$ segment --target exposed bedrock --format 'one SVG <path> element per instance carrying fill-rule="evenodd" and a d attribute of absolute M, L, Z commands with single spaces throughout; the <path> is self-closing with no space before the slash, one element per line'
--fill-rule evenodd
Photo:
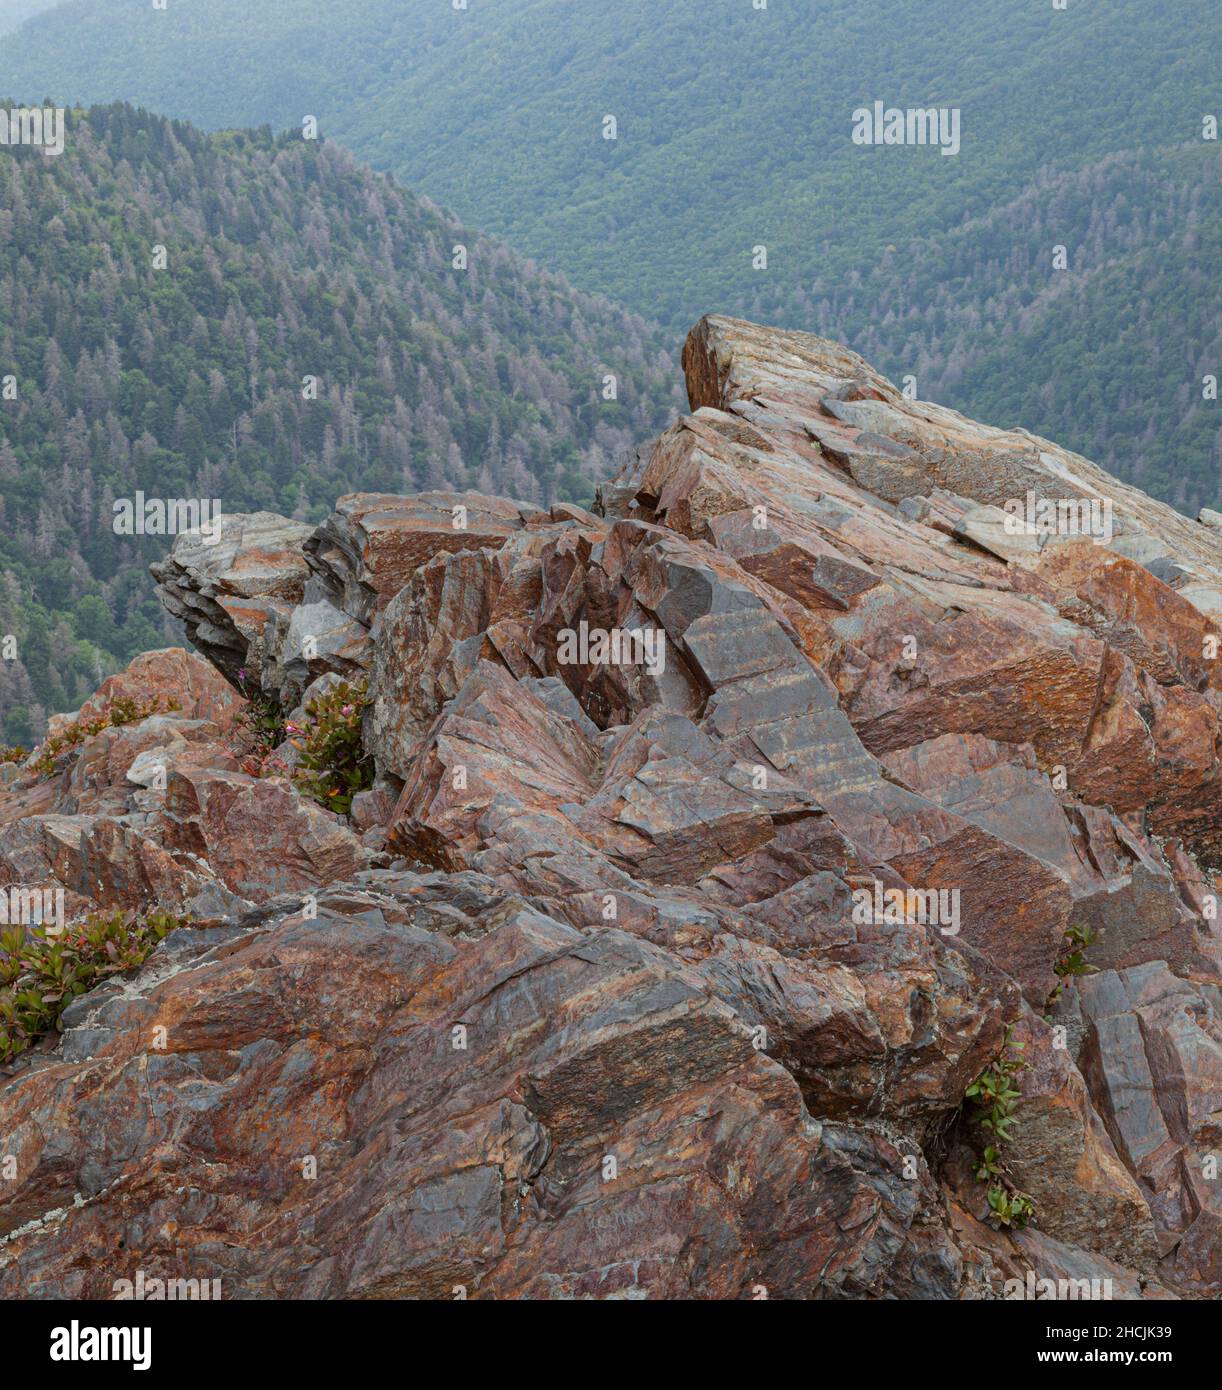
<path fill-rule="evenodd" d="M 692 412 L 633 457 L 588 510 L 458 494 L 346 497 L 317 529 L 270 515 L 226 518 L 216 546 L 185 535 L 153 572 L 196 652 L 149 653 L 97 694 L 87 714 L 131 690 L 165 694 L 158 713 L 87 736 L 44 774 L 32 762 L 0 782 L 0 883 L 62 885 L 73 914 L 98 906 L 191 913 L 143 966 L 72 1002 L 62 1031 L 0 1076 L 0 1135 L 17 1177 L 0 1185 L 0 1293 L 105 1296 L 119 1277 L 220 1278 L 228 1297 L 800 1298 L 995 1298 L 1034 1278 L 1108 1280 L 1117 1299 L 1222 1294 L 1218 1163 L 1222 1101 L 1222 968 L 1217 907 L 1222 848 L 1222 530 L 1183 518 L 1051 443 L 906 398 L 852 352 L 821 339 L 708 317 L 691 333 L 683 357 Z M 248 695 L 298 709 L 340 679 L 368 683 L 363 739 L 377 776 L 342 817 L 302 795 L 291 765 L 250 767 L 239 720 Z M 1025 1059 L 1013 1138 L 1000 1146 L 1005 1183 L 1036 1207 L 1026 1230 L 999 1228 L 975 1173 L 985 1142 L 965 1091 L 1017 1042 Z M 1075 932 L 1093 974 L 1065 975 Z"/>

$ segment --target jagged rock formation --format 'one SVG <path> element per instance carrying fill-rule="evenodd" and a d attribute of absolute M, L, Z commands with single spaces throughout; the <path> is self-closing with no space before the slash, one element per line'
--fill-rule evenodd
<path fill-rule="evenodd" d="M 218 671 L 291 707 L 337 676 L 368 675 L 365 739 L 379 774 L 345 820 L 301 799 L 288 778 L 251 776 L 232 751 L 238 697 L 197 657 L 161 652 L 118 679 L 142 689 L 152 672 L 181 687 L 180 710 L 88 738 L 52 782 L 26 768 L 0 794 L 0 881 L 62 883 L 74 904 L 173 905 L 205 923 L 173 934 L 138 975 L 73 1003 L 61 1044 L 26 1059 L 0 1091 L 0 1124 L 19 1176 L 0 1190 L 0 1292 L 100 1293 L 131 1270 L 223 1279 L 226 1296 L 697 1297 L 996 1297 L 1011 1278 L 1111 1278 L 1116 1298 L 1222 1293 L 1221 1198 L 1212 1168 L 1222 1108 L 1222 944 L 1215 915 L 1222 853 L 1222 532 L 1184 519 L 1040 439 L 988 429 L 900 394 L 851 352 L 817 339 L 707 318 L 690 335 L 684 361 L 692 410 L 601 492 L 595 514 L 466 495 L 346 497 L 316 532 L 268 515 L 229 518 L 216 548 L 184 536 L 157 572 L 165 602 Z M 1008 1172 L 1037 1202 L 1036 1226 L 1015 1234 L 990 1227 L 962 1097 L 1014 1028 L 1030 1062 Z M 1111 542 L 1007 532 L 1004 505 L 1028 495 L 1110 502 Z M 1050 1005 L 1067 928 L 1092 927 L 1095 973 Z M 903 913 L 865 912 L 890 889 L 908 893 Z M 619 634 L 619 661 L 606 661 L 599 634 Z"/>

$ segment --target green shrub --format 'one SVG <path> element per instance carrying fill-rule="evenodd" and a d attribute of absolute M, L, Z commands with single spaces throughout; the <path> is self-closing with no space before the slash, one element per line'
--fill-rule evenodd
<path fill-rule="evenodd" d="M 975 1171 L 976 1180 L 988 1183 L 987 1196 L 990 1217 L 1003 1227 L 1024 1228 L 1034 1215 L 1034 1206 L 1027 1194 L 1018 1191 L 1007 1178 L 1001 1146 L 1012 1138 L 1011 1131 L 1019 1122 L 1017 1112 L 1021 1094 L 1015 1080 L 1028 1065 L 1022 1054 L 1026 1045 L 1013 1040 L 1013 1026 L 1007 1028 L 999 1055 L 966 1090 L 965 1098 L 973 1101 L 979 1126 L 993 1136 L 995 1143 L 986 1145 Z"/>
<path fill-rule="evenodd" d="M 108 727 L 118 727 L 138 722 L 156 713 L 182 708 L 175 698 L 164 702 L 157 696 L 141 702 L 131 697 L 118 697 L 93 718 L 75 721 L 60 734 L 50 736 L 40 745 L 34 766 L 44 777 L 54 774 L 58 757 L 68 749 L 80 745 L 87 738 Z"/>
<path fill-rule="evenodd" d="M 1034 1214 L 1034 1206 L 1029 1196 L 1012 1191 L 1000 1182 L 994 1182 L 988 1189 L 987 1198 L 991 1215 L 1001 1227 L 1022 1229 L 1029 1223 Z"/>
<path fill-rule="evenodd" d="M 245 667 L 239 671 L 239 688 L 247 703 L 237 720 L 249 735 L 250 745 L 241 763 L 244 771 L 253 776 L 264 776 L 267 761 L 275 750 L 285 740 L 287 727 L 284 713 L 277 699 L 259 690 L 248 688 Z"/>
<path fill-rule="evenodd" d="M 307 723 L 303 728 L 288 723 L 286 727 L 301 755 L 294 779 L 301 792 L 327 808 L 342 814 L 349 814 L 355 793 L 371 787 L 374 775 L 373 761 L 364 751 L 361 737 L 362 715 L 368 703 L 367 686 L 363 681 L 358 687 L 342 681 L 330 692 L 311 701 L 306 708 Z"/>
<path fill-rule="evenodd" d="M 0 934 L 0 1063 L 7 1062 L 54 1029 L 62 1029 L 62 1013 L 73 1000 L 110 976 L 140 967 L 160 940 L 185 921 L 165 912 L 155 911 L 142 916 L 118 910 L 110 914 L 95 913 L 57 933 L 41 926 L 28 930 L 14 925 Z"/>
<path fill-rule="evenodd" d="M 1080 924 L 1071 927 L 1063 934 L 1061 955 L 1053 967 L 1058 980 L 1046 1002 L 1046 1009 L 1051 1008 L 1061 996 L 1069 983 L 1075 978 L 1097 972 L 1087 961 L 1084 953 L 1098 939 L 1088 926 Z"/>
<path fill-rule="evenodd" d="M 1021 1093 L 1011 1082 L 1027 1065 L 1021 1054 L 1026 1044 L 1013 1042 L 1011 1026 L 1006 1032 L 1001 1053 L 965 1092 L 966 1097 L 974 1101 L 978 1111 L 978 1120 L 982 1127 L 991 1132 L 1000 1143 L 1011 1139 L 1010 1128 L 1017 1123 L 1016 1112 Z"/>

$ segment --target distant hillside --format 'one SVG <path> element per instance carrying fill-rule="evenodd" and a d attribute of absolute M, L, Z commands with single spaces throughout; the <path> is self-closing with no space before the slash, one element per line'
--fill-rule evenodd
<path fill-rule="evenodd" d="M 889 243 L 945 228 L 1015 196 L 1045 167 L 1081 167 L 1115 151 L 1177 143 L 1200 136 L 1200 116 L 1216 103 L 1220 6 L 1162 0 L 1071 0 L 1065 11 L 1038 0 L 772 0 L 763 11 L 739 0 L 472 0 L 463 12 L 444 0 L 348 0 L 340 7 L 300 0 L 173 0 L 163 14 L 133 0 L 70 0 L 10 43 L 0 81 L 16 98 L 125 99 L 204 124 L 294 126 L 313 113 L 327 135 L 546 263 L 684 331 L 702 311 L 763 299 L 769 322 L 790 312 L 790 293 L 817 274 L 858 268 Z M 852 111 L 877 99 L 894 106 L 955 106 L 962 110 L 962 152 L 950 159 L 931 149 L 864 149 L 851 142 Z M 769 246 L 768 272 L 752 270 L 752 246 Z M 602 138 L 607 114 L 618 119 L 618 139 Z"/>
<path fill-rule="evenodd" d="M 766 10 L 737 0 L 472 0 L 463 12 L 443 0 L 347 0 L 341 8 L 300 0 L 174 0 L 163 14 L 132 0 L 70 0 L 7 44 L 0 79 L 17 96 L 132 100 L 212 126 L 264 124 L 297 129 L 306 114 L 360 155 L 544 263 L 668 326 L 674 342 L 709 309 L 853 340 L 894 374 L 918 364 L 921 389 L 982 419 L 1000 419 L 1082 446 L 1119 474 L 1186 508 L 1220 502 L 1218 409 L 1194 408 L 1191 386 L 1213 360 L 1222 293 L 1205 250 L 1218 239 L 1218 147 L 1201 142 L 1203 114 L 1218 111 L 1219 0 L 1071 0 L 1063 11 L 1044 0 L 769 0 Z M 878 101 L 897 106 L 955 106 L 962 114 L 961 152 L 857 146 L 851 140 L 853 109 Z M 1063 243 L 1073 255 L 1069 275 L 1053 274 L 1050 251 Z M 616 116 L 618 139 L 604 140 L 604 116 Z M 753 269 L 754 247 L 767 247 L 767 270 Z M 1175 152 L 1195 143 L 1199 159 Z"/>
<path fill-rule="evenodd" d="M 48 708 L 70 709 L 106 668 L 166 639 L 145 569 L 169 542 L 137 536 L 115 545 L 112 502 L 142 490 L 150 497 L 220 498 L 226 512 L 266 508 L 304 519 L 320 519 L 344 491 L 474 487 L 539 501 L 588 498 L 624 448 L 661 428 L 682 403 L 675 370 L 659 330 L 599 299 L 581 294 L 366 170 L 338 147 L 260 132 L 205 135 L 188 126 L 117 106 L 71 116 L 67 151 L 59 159 L 17 148 L 0 156 L 0 378 L 16 377 L 16 400 L 0 399 L 0 633 L 17 635 L 21 661 L 0 666 L 0 716 L 8 739 L 26 738 Z M 468 270 L 452 268 L 454 246 L 468 247 Z M 617 378 L 617 399 L 603 399 L 606 375 Z M 154 268 L 158 246 L 165 248 L 166 269 Z"/>

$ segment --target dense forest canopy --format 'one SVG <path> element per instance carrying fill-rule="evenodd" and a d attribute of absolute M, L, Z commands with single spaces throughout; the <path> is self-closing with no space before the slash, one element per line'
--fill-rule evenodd
<path fill-rule="evenodd" d="M 1072 0 L 1063 12 L 1043 0 L 775 0 L 762 11 L 747 0 L 473 0 L 463 12 L 437 0 L 351 0 L 339 7 L 298 0 L 193 0 L 159 13 L 126 0 L 67 0 L 7 44 L 0 86 L 21 99 L 130 100 L 204 125 L 296 127 L 311 113 L 326 133 L 486 231 L 504 234 L 521 250 L 682 330 L 711 303 L 763 295 L 771 316 L 789 311 L 789 292 L 818 272 L 855 269 L 895 240 L 939 230 L 1014 196 L 1042 169 L 1079 167 L 1120 149 L 1179 144 L 1195 136 L 1217 96 L 1213 40 L 1219 39 L 1219 8 L 1158 0 Z M 933 150 L 863 150 L 851 142 L 852 111 L 877 100 L 896 107 L 952 106 L 962 110 L 962 153 L 946 159 Z M 770 247 L 768 274 L 753 272 L 751 250 L 759 242 Z M 605 116 L 616 116 L 617 139 L 604 139 Z"/>
<path fill-rule="evenodd" d="M 212 135 L 120 105 L 69 114 L 68 148 L 58 159 L 18 147 L 0 155 L 0 383 L 9 378 L 12 399 L 0 398 L 0 633 L 17 635 L 20 661 L 4 661 L 0 721 L 4 738 L 28 740 L 48 710 L 71 709 L 107 668 L 171 637 L 145 569 L 170 543 L 163 537 L 114 535 L 116 498 L 220 498 L 225 511 L 272 510 L 304 520 L 319 520 L 344 491 L 474 487 L 534 501 L 587 500 L 624 449 L 661 428 L 681 404 L 678 374 L 660 331 L 598 298 L 583 295 L 355 163 L 338 147 L 264 131 Z M 455 246 L 466 246 L 467 269 L 455 269 Z"/>
<path fill-rule="evenodd" d="M 0 633 L 20 636 L 21 662 L 4 664 L 0 735 L 26 738 L 48 708 L 67 708 L 109 665 L 169 636 L 143 570 L 165 540 L 135 537 L 119 548 L 106 528 L 114 498 L 135 494 L 219 496 L 227 509 L 263 507 L 316 519 L 344 489 L 475 485 L 532 499 L 585 498 L 624 447 L 649 436 L 681 402 L 674 360 L 684 330 L 710 309 L 845 339 L 893 378 L 978 418 L 1055 438 L 1189 512 L 1222 501 L 1222 422 L 1203 385 L 1222 365 L 1222 298 L 1212 271 L 1222 233 L 1217 143 L 1202 139 L 1216 89 L 1210 59 L 1218 9 L 1121 0 L 1050 5 L 977 0 L 969 6 L 925 0 L 770 0 L 765 10 L 739 0 L 500 0 L 459 9 L 429 0 L 352 0 L 341 10 L 297 0 L 195 0 L 160 11 L 124 0 L 0 0 L 0 28 L 41 9 L 0 48 L 0 94 L 26 101 L 131 98 L 221 131 L 213 136 L 121 106 L 90 111 L 61 159 L 8 149 L 0 166 L 0 369 L 21 383 L 16 400 L 0 401 Z M 961 110 L 961 152 L 854 145 L 852 110 L 875 101 Z M 646 317 L 589 296 L 458 225 L 440 204 Z M 317 117 L 324 140 L 302 140 L 303 117 Z M 331 137 L 392 177 L 363 171 Z M 452 268 L 455 244 L 470 246 L 469 270 Z M 303 377 L 318 378 L 318 400 L 303 399 Z M 152 269 L 153 246 L 166 246 L 166 269 Z"/>
<path fill-rule="evenodd" d="M 936 0 L 651 0 L 471 0 L 464 11 L 443 0 L 347 0 L 341 8 L 300 0 L 192 0 L 160 12 L 128 0 L 67 0 L 6 44 L 0 87 L 28 99 L 132 99 L 210 127 L 266 124 L 299 130 L 306 114 L 363 158 L 545 264 L 667 326 L 673 342 L 710 309 L 847 339 L 891 376 L 917 375 L 922 393 L 981 418 L 1058 438 L 1188 511 L 1219 501 L 1219 414 L 1201 399 L 1201 376 L 1218 373 L 1221 296 L 1206 255 L 1219 236 L 1217 144 L 1202 141 L 1204 116 L 1219 113 L 1215 56 L 1222 33 L 1222 5 L 1140 0 Z M 852 112 L 877 101 L 898 107 L 953 107 L 961 113 L 961 152 L 854 145 Z M 1066 247 L 1069 270 L 1053 272 L 1053 248 Z"/>

